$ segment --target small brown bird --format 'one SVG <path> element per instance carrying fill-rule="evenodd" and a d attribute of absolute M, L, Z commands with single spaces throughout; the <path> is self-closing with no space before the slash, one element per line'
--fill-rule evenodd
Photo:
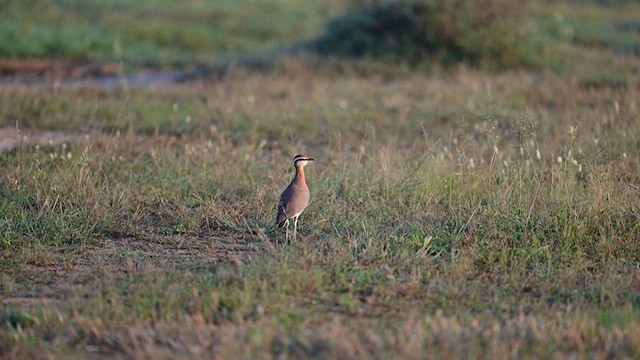
<path fill-rule="evenodd" d="M 286 225 L 286 239 L 289 240 L 289 233 L 288 228 L 290 219 L 294 220 L 294 227 L 293 238 L 295 239 L 297 235 L 297 224 L 298 218 L 308 205 L 310 194 L 309 189 L 306 183 L 303 169 L 309 162 L 315 160 L 303 154 L 299 154 L 294 157 L 293 162 L 295 170 L 295 174 L 292 180 L 288 186 L 283 192 L 280 198 L 276 220 L 276 224 L 280 228 Z"/>

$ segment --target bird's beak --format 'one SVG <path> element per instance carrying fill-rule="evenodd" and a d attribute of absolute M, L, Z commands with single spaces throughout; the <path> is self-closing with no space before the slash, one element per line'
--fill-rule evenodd
<path fill-rule="evenodd" d="M 314 159 L 312 158 L 307 158 L 307 161 L 314 161 Z"/>

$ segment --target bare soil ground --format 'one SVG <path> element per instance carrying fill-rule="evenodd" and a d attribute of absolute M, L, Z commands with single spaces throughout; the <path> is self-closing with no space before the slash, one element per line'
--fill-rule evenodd
<path fill-rule="evenodd" d="M 107 278 L 116 273 L 124 274 L 132 272 L 141 273 L 152 273 L 159 269 L 168 270 L 186 270 L 196 267 L 213 267 L 222 262 L 228 262 L 239 265 L 250 261 L 258 251 L 264 250 L 265 244 L 252 242 L 246 239 L 234 238 L 220 234 L 214 235 L 187 236 L 181 235 L 142 237 L 133 237 L 103 240 L 99 246 L 92 246 L 80 251 L 73 247 L 60 248 L 56 254 L 40 264 L 29 264 L 8 271 L 7 275 L 12 276 L 14 282 L 7 289 L 3 289 L 4 294 L 0 301 L 0 307 L 25 306 L 47 304 L 93 291 Z"/>

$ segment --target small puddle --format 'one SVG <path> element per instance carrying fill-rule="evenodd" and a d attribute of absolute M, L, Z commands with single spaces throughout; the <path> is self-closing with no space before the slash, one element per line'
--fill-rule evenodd
<path fill-rule="evenodd" d="M 185 71 L 173 71 L 157 72 L 142 72 L 130 74 L 122 76 L 105 76 L 76 81 L 79 83 L 87 83 L 91 85 L 97 85 L 102 87 L 111 88 L 122 86 L 164 86 L 177 84 L 185 81 L 187 74 Z"/>
<path fill-rule="evenodd" d="M 33 86 L 54 84 L 54 86 L 71 85 L 81 85 L 99 87 L 109 89 L 125 86 L 142 87 L 168 86 L 178 84 L 187 80 L 190 74 L 185 71 L 141 71 L 135 73 L 120 75 L 99 75 L 88 77 L 77 77 L 39 76 L 0 76 L 0 85 L 20 85 Z"/>
<path fill-rule="evenodd" d="M 186 69 L 178 70 L 160 70 L 142 69 L 128 74 L 122 73 L 120 65 L 111 63 L 101 65 L 76 63 L 62 59 L 0 59 L 0 85 L 17 84 L 24 85 L 61 84 L 85 84 L 109 88 L 126 85 L 139 86 L 171 85 L 184 81 L 188 73 Z"/>

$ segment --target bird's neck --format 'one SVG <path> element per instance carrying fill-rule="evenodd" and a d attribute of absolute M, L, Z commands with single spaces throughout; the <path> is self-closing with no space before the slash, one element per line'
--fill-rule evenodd
<path fill-rule="evenodd" d="M 304 184 L 306 184 L 304 171 L 303 168 L 304 167 L 296 167 L 295 169 L 296 173 L 294 177 L 294 181 L 298 180 L 299 181 Z"/>

